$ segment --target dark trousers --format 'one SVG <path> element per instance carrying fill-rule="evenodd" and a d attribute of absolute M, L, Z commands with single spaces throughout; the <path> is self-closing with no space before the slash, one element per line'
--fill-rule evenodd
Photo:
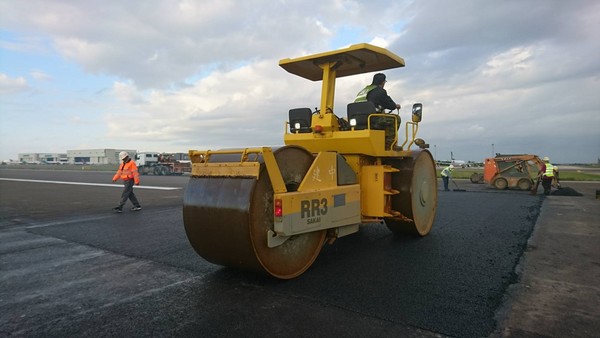
<path fill-rule="evenodd" d="M 444 190 L 447 191 L 450 189 L 448 187 L 449 183 L 449 177 L 446 177 L 442 176 L 443 183 L 444 187 Z"/>
<path fill-rule="evenodd" d="M 551 191 L 551 187 L 553 179 L 552 177 L 543 177 L 542 180 L 542 186 L 544 190 L 544 194 L 547 195 L 549 195 Z"/>
<path fill-rule="evenodd" d="M 124 182 L 124 188 L 119 205 L 119 209 L 123 207 L 127 201 L 129 199 L 135 207 L 139 207 L 140 205 L 138 201 L 134 192 L 133 193 L 134 180 L 127 180 L 125 181 Z"/>

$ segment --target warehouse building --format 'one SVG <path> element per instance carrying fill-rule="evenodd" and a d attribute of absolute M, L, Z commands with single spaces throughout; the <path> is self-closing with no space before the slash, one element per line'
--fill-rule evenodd
<path fill-rule="evenodd" d="M 22 163 L 37 164 L 55 164 L 68 163 L 67 154 L 63 153 L 18 153 L 18 161 Z"/>
<path fill-rule="evenodd" d="M 69 163 L 74 164 L 116 164 L 120 163 L 118 156 L 119 152 L 124 151 L 128 152 L 131 158 L 134 159 L 137 152 L 136 150 L 118 149 L 84 149 L 80 150 L 67 150 L 67 156 Z"/>

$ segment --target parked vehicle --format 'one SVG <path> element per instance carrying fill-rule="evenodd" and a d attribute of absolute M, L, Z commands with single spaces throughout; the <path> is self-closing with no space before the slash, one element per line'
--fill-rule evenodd
<path fill-rule="evenodd" d="M 187 154 L 172 153 L 172 154 L 153 152 L 140 152 L 135 155 L 135 159 L 138 170 L 141 175 L 153 174 L 154 175 L 181 175 L 187 172 L 191 172 L 191 162 L 187 159 Z"/>

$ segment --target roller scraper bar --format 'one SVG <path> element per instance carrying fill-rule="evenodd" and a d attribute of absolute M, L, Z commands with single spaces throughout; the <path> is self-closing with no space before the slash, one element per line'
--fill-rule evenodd
<path fill-rule="evenodd" d="M 258 147 L 256 148 L 249 148 L 199 151 L 197 150 L 190 150 L 189 155 L 192 162 L 192 177 L 250 177 L 259 178 L 261 162 L 264 162 L 275 193 L 283 193 L 287 191 L 285 184 L 281 176 L 278 165 L 273 154 L 273 150 L 269 147 Z"/>

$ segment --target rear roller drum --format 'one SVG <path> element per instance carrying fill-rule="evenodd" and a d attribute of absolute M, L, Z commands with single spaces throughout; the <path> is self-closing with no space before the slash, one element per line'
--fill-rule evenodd
<path fill-rule="evenodd" d="M 392 188 L 401 192 L 392 197 L 392 208 L 400 213 L 408 219 L 394 218 L 386 218 L 385 223 L 390 230 L 395 233 L 406 233 L 424 236 L 430 232 L 435 216 L 437 204 L 437 182 L 435 164 L 431 155 L 427 150 L 411 152 L 411 155 L 398 160 L 392 160 L 391 165 L 401 171 L 392 175 Z"/>
<path fill-rule="evenodd" d="M 301 274 L 310 267 L 318 255 L 324 243 L 326 231 L 317 231 L 293 236 L 278 247 L 269 248 L 267 244 L 267 232 L 273 229 L 273 190 L 265 165 L 261 164 L 260 179 L 232 177 L 223 178 L 215 177 L 192 177 L 185 192 L 183 213 L 185 230 L 190 243 L 197 253 L 208 261 L 221 265 L 264 273 L 283 279 L 293 278 Z M 273 152 L 288 191 L 296 191 L 313 161 L 313 155 L 301 147 L 290 146 L 279 148 Z"/>

